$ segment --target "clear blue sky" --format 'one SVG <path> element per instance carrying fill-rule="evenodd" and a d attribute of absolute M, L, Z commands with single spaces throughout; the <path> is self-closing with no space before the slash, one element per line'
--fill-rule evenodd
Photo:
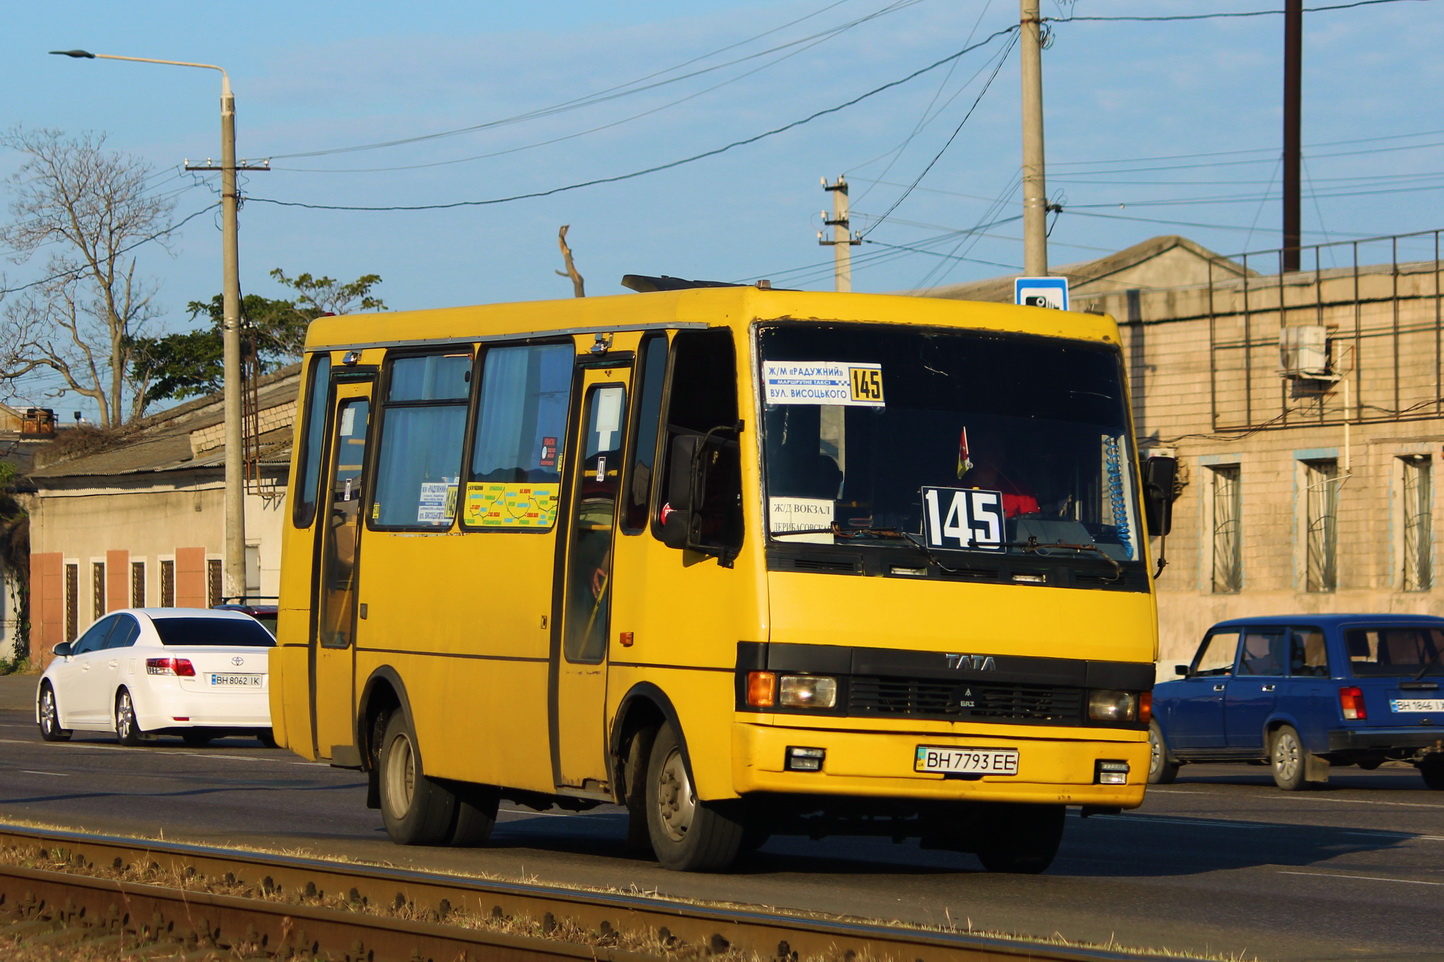
<path fill-rule="evenodd" d="M 52 48 L 220 64 L 229 72 L 236 97 L 240 157 L 271 158 L 272 171 L 244 176 L 240 258 L 243 291 L 279 297 L 269 272 L 383 276 L 378 292 L 393 309 L 572 296 L 556 242 L 563 223 L 590 295 L 621 293 L 621 274 L 646 273 L 830 290 L 832 249 L 818 246 L 819 212 L 831 202 L 819 179 L 847 175 L 861 246 L 853 250 L 855 291 L 919 289 L 1021 272 L 1019 66 L 1013 36 L 1018 0 L 877 0 L 453 2 L 131 2 L 9 0 L 0 37 L 0 125 L 106 132 L 109 145 L 154 165 L 156 189 L 175 196 L 177 220 L 216 204 L 217 177 L 182 172 L 183 162 L 219 155 L 219 76 L 205 70 L 47 56 Z M 1183 234 L 1223 254 L 1280 247 L 1282 15 L 1150 21 L 1118 19 L 1282 10 L 1284 0 L 1041 0 L 1053 38 L 1043 57 L 1049 193 L 1063 208 L 1049 235 L 1053 266 L 1091 258 L 1160 234 Z M 1333 10 L 1330 0 L 1306 0 L 1304 52 L 1305 242 L 1315 243 L 1444 228 L 1444 0 L 1403 0 Z M 166 329 L 186 326 L 185 303 L 217 294 L 221 286 L 219 217 L 204 213 L 182 228 L 171 256 L 157 247 L 137 250 L 139 274 L 156 279 Z M 749 140 L 828 110 L 805 124 L 666 170 L 529 199 L 428 210 L 343 211 L 277 204 L 395 208 L 491 201 L 631 174 Z M 1 264 L 8 287 L 39 277 L 44 264 Z M 840 106 L 977 44 L 980 48 L 850 106 Z M 0 218 L 8 218 L 9 186 L 0 184 Z M 15 170 L 17 157 L 0 155 L 0 175 Z"/>

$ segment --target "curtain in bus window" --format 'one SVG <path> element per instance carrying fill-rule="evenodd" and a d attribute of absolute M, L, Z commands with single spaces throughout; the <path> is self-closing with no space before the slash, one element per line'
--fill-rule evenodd
<path fill-rule="evenodd" d="M 494 348 L 485 356 L 471 468 L 465 491 L 463 522 L 470 526 L 518 528 L 549 527 L 555 523 L 574 353 L 569 343 Z"/>
<path fill-rule="evenodd" d="M 386 412 L 378 456 L 376 490 L 371 521 L 377 526 L 449 526 L 455 516 L 466 412 L 464 404 L 441 407 L 400 408 Z"/>
<path fill-rule="evenodd" d="M 472 361 L 469 353 L 396 358 L 390 368 L 377 464 L 376 487 L 369 520 L 375 526 L 448 527 L 455 519 Z"/>

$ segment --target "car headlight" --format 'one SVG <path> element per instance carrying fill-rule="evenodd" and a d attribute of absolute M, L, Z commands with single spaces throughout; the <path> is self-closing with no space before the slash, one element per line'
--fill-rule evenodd
<path fill-rule="evenodd" d="M 1088 716 L 1091 721 L 1108 722 L 1131 722 L 1139 719 L 1139 696 L 1135 692 L 1115 690 L 1094 690 L 1089 693 L 1088 704 Z"/>

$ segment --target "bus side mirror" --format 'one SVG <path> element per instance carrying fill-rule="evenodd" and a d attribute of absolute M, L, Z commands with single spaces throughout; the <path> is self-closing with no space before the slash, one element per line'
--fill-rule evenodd
<path fill-rule="evenodd" d="M 1149 535 L 1157 537 L 1167 535 L 1171 529 L 1171 521 L 1174 485 L 1177 468 L 1177 458 L 1161 456 L 1152 456 L 1145 461 L 1142 473 L 1145 520 Z"/>
<path fill-rule="evenodd" d="M 700 531 L 693 532 L 694 525 L 700 529 L 700 520 L 696 505 L 697 495 L 703 488 L 700 472 L 702 459 L 698 457 L 704 438 L 698 435 L 678 435 L 671 440 L 666 496 L 661 517 L 661 539 L 668 547 L 680 549 L 694 546 Z"/>

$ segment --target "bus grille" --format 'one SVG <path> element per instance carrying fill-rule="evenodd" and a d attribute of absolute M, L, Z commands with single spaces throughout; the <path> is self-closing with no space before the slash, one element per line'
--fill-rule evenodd
<path fill-rule="evenodd" d="M 850 715 L 904 717 L 947 720 L 1003 721 L 1017 723 L 1081 725 L 1083 721 L 1083 690 L 1073 687 L 995 684 L 886 677 L 853 676 L 850 680 L 848 711 Z"/>

